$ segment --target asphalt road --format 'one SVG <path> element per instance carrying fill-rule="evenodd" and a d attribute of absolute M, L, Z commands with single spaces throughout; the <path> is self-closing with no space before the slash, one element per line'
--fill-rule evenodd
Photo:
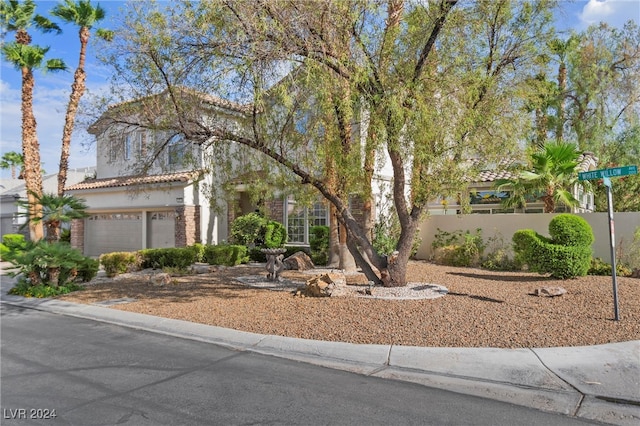
<path fill-rule="evenodd" d="M 542 412 L 519 406 L 425 387 L 420 385 L 365 376 L 247 352 L 239 352 L 210 344 L 2 304 L 0 312 L 1 365 L 0 398 L 2 425 L 243 425 L 251 424 L 344 425 L 557 425 L 594 424 L 575 418 Z"/>

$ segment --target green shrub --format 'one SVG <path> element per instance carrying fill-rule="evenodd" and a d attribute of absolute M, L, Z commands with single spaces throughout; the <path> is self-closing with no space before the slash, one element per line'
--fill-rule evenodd
<path fill-rule="evenodd" d="M 0 259 L 4 261 L 10 261 L 11 259 L 12 252 L 17 252 L 24 251 L 26 247 L 26 243 L 24 235 L 20 234 L 5 234 L 2 239 L 2 243 L 0 243 Z"/>
<path fill-rule="evenodd" d="M 319 225 L 310 227 L 310 250 L 311 254 L 310 256 L 315 265 L 326 265 L 328 261 L 330 237 L 330 228 L 327 226 L 321 226 Z"/>
<path fill-rule="evenodd" d="M 9 292 L 9 294 L 22 296 L 24 297 L 47 298 L 69 293 L 75 291 L 83 290 L 84 287 L 75 283 L 69 283 L 65 285 L 56 287 L 42 284 L 36 285 L 32 285 L 25 279 L 21 279 Z"/>
<path fill-rule="evenodd" d="M 612 275 L 612 269 L 611 264 L 604 261 L 600 258 L 593 258 L 587 275 L 597 275 L 601 276 Z M 623 264 L 616 263 L 616 274 L 619 276 L 629 276 L 633 273 L 630 268 Z"/>
<path fill-rule="evenodd" d="M 468 230 L 464 232 L 460 230 L 452 232 L 443 231 L 438 229 L 431 247 L 435 249 L 435 254 L 434 261 L 437 263 L 452 266 L 462 266 L 460 267 L 479 266 L 484 248 L 484 244 L 481 234 L 481 229 L 477 229 L 474 235 Z"/>
<path fill-rule="evenodd" d="M 45 285 L 54 287 L 65 286 L 79 278 L 84 280 L 90 275 L 91 259 L 86 257 L 78 250 L 72 248 L 66 243 L 41 241 L 37 243 L 27 242 L 25 251 L 11 251 L 11 262 L 18 270 L 10 274 L 14 276 L 20 274 L 24 277 L 24 281 L 31 286 Z"/>
<path fill-rule="evenodd" d="M 177 248 L 164 248 L 146 249 L 139 252 L 142 258 L 142 268 L 153 268 L 157 269 L 172 268 L 179 270 L 187 270 L 192 264 L 196 262 L 197 256 L 197 251 L 190 247 L 181 247 Z"/>
<path fill-rule="evenodd" d="M 270 220 L 271 221 L 267 221 L 264 227 L 264 246 L 267 248 L 279 248 L 283 247 L 286 242 L 287 238 L 287 233 L 286 229 L 283 224 L 279 222 Z"/>
<path fill-rule="evenodd" d="M 248 248 L 248 253 L 249 261 L 254 262 L 259 262 L 263 263 L 266 262 L 266 256 L 263 252 L 262 254 L 261 248 L 257 247 L 251 247 L 253 248 Z"/>
<path fill-rule="evenodd" d="M 108 277 L 112 277 L 124 273 L 133 271 L 139 269 L 142 263 L 141 255 L 137 252 L 113 252 L 100 255 L 99 261 L 102 265 Z"/>
<path fill-rule="evenodd" d="M 62 229 L 60 237 L 60 241 L 70 243 L 71 241 L 71 233 L 70 229 Z"/>
<path fill-rule="evenodd" d="M 592 229 L 588 222 L 580 216 L 565 213 L 555 216 L 550 222 L 548 227 L 551 238 L 555 244 L 570 246 L 590 246 L 594 241 L 594 237 Z"/>
<path fill-rule="evenodd" d="M 222 244 L 220 245 L 207 245 L 205 248 L 205 261 L 210 264 L 215 265 L 235 266 L 249 261 L 248 248 L 243 245 L 238 245 Z"/>
<path fill-rule="evenodd" d="M 267 223 L 267 219 L 260 214 L 255 212 L 240 216 L 233 221 L 231 228 L 230 239 L 233 243 L 248 246 L 262 246 L 264 243 L 264 229 Z"/>
<path fill-rule="evenodd" d="M 548 238 L 538 234 L 533 230 L 529 229 L 516 231 L 513 237 L 514 249 L 517 259 L 528 265 L 531 271 L 550 275 L 555 278 L 565 279 L 586 275 L 591 265 L 593 233 L 589 225 L 583 226 L 586 221 L 576 216 L 578 220 L 567 219 L 567 213 L 554 217 L 551 221 L 549 227 L 552 238 Z M 569 245 L 565 242 L 577 242 L 577 245 Z"/>
<path fill-rule="evenodd" d="M 497 271 L 516 271 L 522 269 L 522 264 L 514 257 L 509 255 L 510 251 L 501 234 L 498 232 L 494 236 L 489 239 L 484 251 L 487 252 L 482 260 L 481 267 L 485 269 Z"/>
<path fill-rule="evenodd" d="M 204 262 L 204 260 L 205 246 L 200 243 L 196 243 L 191 246 L 187 247 L 194 252 L 195 262 Z"/>
<path fill-rule="evenodd" d="M 85 257 L 83 261 L 79 264 L 77 272 L 79 280 L 82 282 L 86 282 L 90 281 L 95 278 L 99 270 L 100 264 L 98 260 L 87 257 Z"/>
<path fill-rule="evenodd" d="M 622 242 L 620 245 L 620 249 L 621 253 L 620 258 L 620 263 L 632 270 L 635 269 L 640 269 L 640 227 L 637 227 L 634 232 L 633 240 L 631 242 L 627 247 L 623 247 Z"/>

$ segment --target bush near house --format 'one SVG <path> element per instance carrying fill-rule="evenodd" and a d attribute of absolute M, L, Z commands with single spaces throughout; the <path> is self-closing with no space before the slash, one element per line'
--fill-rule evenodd
<path fill-rule="evenodd" d="M 319 225 L 310 227 L 310 238 L 309 242 L 310 244 L 311 258 L 314 264 L 319 265 L 326 265 L 328 261 L 330 237 L 330 230 L 328 226 L 323 226 Z"/>
<path fill-rule="evenodd" d="M 241 216 L 235 219 L 231 225 L 230 240 L 233 244 L 243 245 L 247 247 L 248 251 L 249 260 L 256 262 L 266 262 L 266 257 L 260 250 L 264 248 L 282 248 L 287 240 L 287 232 L 285 226 L 279 222 L 267 219 L 261 214 L 257 212 L 253 212 Z"/>
<path fill-rule="evenodd" d="M 513 237 L 514 249 L 517 258 L 527 264 L 530 270 L 543 274 L 549 273 L 554 278 L 564 279 L 587 275 L 590 267 L 592 255 L 591 245 L 594 240 L 593 232 L 589 224 L 581 217 L 569 214 L 560 214 L 552 219 L 549 225 L 550 238 L 537 234 L 533 229 L 518 230 Z"/>
<path fill-rule="evenodd" d="M 204 261 L 212 265 L 216 265 L 235 266 L 249 261 L 248 248 L 242 245 L 220 244 L 222 245 L 209 245 L 205 246 Z"/>
<path fill-rule="evenodd" d="M 100 263 L 103 267 L 108 277 L 112 277 L 124 273 L 133 271 L 139 269 L 142 264 L 142 259 L 138 252 L 114 252 L 110 253 L 106 253 L 101 255 L 99 259 Z"/>
<path fill-rule="evenodd" d="M 49 297 L 74 291 L 83 288 L 77 284 L 78 281 L 85 282 L 94 278 L 98 272 L 99 264 L 96 260 L 83 256 L 81 251 L 71 248 L 68 243 L 40 241 L 36 243 L 26 242 L 24 246 L 14 248 L 7 253 L 7 259 L 19 270 L 10 272 L 10 276 L 19 276 L 18 284 L 10 290 L 10 294 L 20 295 L 28 297 Z"/>
<path fill-rule="evenodd" d="M 138 252 L 141 258 L 143 268 L 148 268 L 161 269 L 168 268 L 180 270 L 186 270 L 190 266 L 197 261 L 197 253 L 192 247 L 182 247 L 180 248 L 165 248 L 145 249 Z"/>

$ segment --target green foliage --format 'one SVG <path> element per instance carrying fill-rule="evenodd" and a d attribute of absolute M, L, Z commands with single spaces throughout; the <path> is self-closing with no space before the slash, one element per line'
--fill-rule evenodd
<path fill-rule="evenodd" d="M 191 246 L 188 248 L 194 252 L 195 259 L 195 262 L 204 262 L 205 245 L 204 245 L 200 243 L 196 243 Z"/>
<path fill-rule="evenodd" d="M 485 246 L 483 241 L 480 228 L 476 229 L 475 235 L 468 230 L 464 231 L 459 230 L 451 232 L 444 231 L 438 228 L 438 231 L 435 236 L 432 246 L 435 250 L 435 262 L 444 265 L 469 267 L 470 266 L 479 266 Z"/>
<path fill-rule="evenodd" d="M 99 261 L 102 265 L 108 277 L 112 277 L 124 273 L 133 271 L 139 269 L 142 263 L 142 256 L 137 252 L 113 252 L 100 255 Z"/>
<path fill-rule="evenodd" d="M 570 215 L 557 215 L 549 224 L 550 234 L 557 236 L 560 240 L 545 237 L 530 229 L 520 230 L 513 235 L 514 250 L 517 258 L 527 265 L 531 271 L 543 274 L 548 273 L 553 277 L 563 279 L 586 275 L 590 267 L 592 254 L 591 243 L 583 244 L 589 241 L 593 241 L 593 234 L 589 225 L 585 228 L 581 220 L 567 220 L 565 216 Z M 566 245 L 565 241 L 584 243 L 575 245 Z M 562 224 L 570 228 L 559 231 Z"/>
<path fill-rule="evenodd" d="M 264 246 L 267 248 L 279 248 L 283 247 L 287 239 L 287 233 L 286 229 L 283 224 L 279 222 L 269 220 L 265 225 L 263 230 L 264 234 Z"/>
<path fill-rule="evenodd" d="M 234 243 L 244 245 L 251 248 L 255 247 L 278 248 L 283 247 L 287 238 L 286 228 L 281 223 L 267 219 L 259 213 L 254 212 L 239 217 L 235 219 L 231 227 L 231 233 L 230 240 Z"/>
<path fill-rule="evenodd" d="M 628 246 L 623 248 L 623 244 L 620 244 L 621 255 L 620 256 L 620 262 L 626 266 L 632 269 L 640 269 L 640 227 L 635 229 L 634 236 L 632 242 Z"/>
<path fill-rule="evenodd" d="M 612 275 L 612 269 L 611 264 L 604 261 L 600 258 L 592 258 L 590 267 L 588 271 L 588 275 L 597 275 L 601 276 Z M 632 273 L 631 269 L 623 264 L 616 263 L 616 272 L 617 276 L 630 276 Z"/>
<path fill-rule="evenodd" d="M 37 243 L 28 242 L 25 251 L 19 250 L 12 252 L 10 261 L 19 270 L 11 275 L 22 274 L 30 285 L 64 286 L 74 281 L 78 278 L 84 280 L 93 278 L 97 272 L 93 263 L 78 250 L 72 248 L 66 243 L 41 241 Z"/>
<path fill-rule="evenodd" d="M 25 239 L 24 235 L 20 234 L 5 234 L 2 239 L 2 243 L 0 243 L 0 259 L 6 261 L 10 261 L 12 252 L 17 252 L 24 251 L 27 245 Z"/>
<path fill-rule="evenodd" d="M 249 261 L 248 248 L 243 245 L 238 245 L 222 244 L 220 245 L 207 245 L 205 248 L 205 255 L 204 257 L 206 262 L 213 265 L 218 265 L 235 266 Z"/>
<path fill-rule="evenodd" d="M 193 249 L 189 247 L 180 247 L 176 248 L 163 248 L 147 249 L 139 251 L 140 255 L 142 258 L 142 268 L 153 268 L 157 269 L 172 268 L 179 270 L 187 270 L 192 264 L 196 262 L 197 256 L 197 252 Z"/>
<path fill-rule="evenodd" d="M 594 241 L 594 237 L 592 229 L 588 222 L 580 216 L 569 214 L 559 214 L 552 219 L 549 224 L 549 232 L 551 237 L 556 244 L 575 246 L 585 245 L 590 246 Z"/>
<path fill-rule="evenodd" d="M 70 243 L 71 241 L 71 230 L 69 229 L 63 229 L 61 232 L 60 237 L 60 241 Z"/>
<path fill-rule="evenodd" d="M 487 253 L 481 263 L 481 267 L 485 269 L 497 271 L 517 271 L 522 269 L 522 263 L 515 258 L 509 256 L 509 250 L 507 247 L 501 234 L 497 234 L 489 239 L 484 251 Z"/>
<path fill-rule="evenodd" d="M 25 297 L 44 298 L 48 298 L 84 289 L 84 287 L 76 283 L 69 283 L 65 285 L 57 286 L 52 286 L 43 284 L 35 285 L 35 286 L 25 279 L 21 279 L 8 293 L 12 295 L 17 295 Z"/>
<path fill-rule="evenodd" d="M 23 207 L 25 211 L 24 215 L 29 222 L 38 223 L 42 222 L 46 232 L 47 241 L 56 241 L 60 240 L 61 225 L 64 223 L 69 223 L 74 219 L 79 219 L 88 216 L 85 212 L 87 206 L 83 200 L 74 196 L 66 195 L 61 196 L 54 194 L 49 194 L 45 193 L 40 196 L 35 195 L 35 203 L 30 203 L 27 201 L 18 201 L 17 204 Z M 42 207 L 42 211 L 41 215 L 34 217 L 30 217 L 28 212 L 32 204 L 36 204 Z"/>
<path fill-rule="evenodd" d="M 244 245 L 248 247 L 253 246 L 262 246 L 264 243 L 264 229 L 267 223 L 267 219 L 259 213 L 254 212 L 239 217 L 234 220 L 231 226 L 230 240 L 234 243 Z"/>
<path fill-rule="evenodd" d="M 326 265 L 328 261 L 329 245 L 330 241 L 330 228 L 327 226 L 312 226 L 310 229 L 310 241 L 309 239 L 311 256 L 310 256 L 315 265 Z"/>

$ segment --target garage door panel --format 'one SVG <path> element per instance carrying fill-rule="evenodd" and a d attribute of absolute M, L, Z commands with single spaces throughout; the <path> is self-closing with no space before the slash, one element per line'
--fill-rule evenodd
<path fill-rule="evenodd" d="M 111 214 L 105 214 L 93 215 L 88 218 L 85 223 L 85 244 L 87 255 L 96 256 L 105 253 L 120 251 L 134 251 L 142 249 L 142 224 L 141 213 L 115 213 Z"/>
<path fill-rule="evenodd" d="M 156 248 L 175 247 L 175 212 L 171 211 L 162 211 L 160 212 L 153 212 L 149 213 L 148 226 L 148 248 Z"/>

